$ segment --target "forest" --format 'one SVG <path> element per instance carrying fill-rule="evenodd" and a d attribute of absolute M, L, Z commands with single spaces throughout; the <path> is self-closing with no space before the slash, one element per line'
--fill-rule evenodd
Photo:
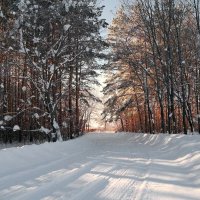
<path fill-rule="evenodd" d="M 200 23 L 199 0 L 140 0 L 136 1 L 126 1 L 118 11 L 110 27 L 108 39 L 111 50 L 109 64 L 107 68 L 109 76 L 107 76 L 106 86 L 103 93 L 107 96 L 106 106 L 104 110 L 104 119 L 108 121 L 118 121 L 120 131 L 152 133 L 167 133 L 171 134 L 182 133 L 186 134 L 196 132 L 200 132 Z"/>
<path fill-rule="evenodd" d="M 78 136 L 84 132 L 91 114 L 90 103 L 102 101 L 92 94 L 92 86 L 99 84 L 97 79 L 98 71 L 101 67 L 100 60 L 104 59 L 104 55 L 103 51 L 108 46 L 100 34 L 100 30 L 106 28 L 107 24 L 105 20 L 101 18 L 103 6 L 98 6 L 95 0 L 32 0 L 0 0 L 0 140 L 5 143 L 14 141 L 23 142 L 46 141 L 53 141 L 71 139 Z"/>
<path fill-rule="evenodd" d="M 128 0 L 122 3 L 109 27 L 106 21 L 102 16 L 104 6 L 100 6 L 97 0 L 0 0 L 0 141 L 4 143 L 21 142 L 29 142 L 60 141 L 74 138 L 89 130 L 92 111 L 91 105 L 98 103 L 105 104 L 101 119 L 107 123 L 116 123 L 117 131 L 147 133 L 183 133 L 200 132 L 200 19 L 199 0 L 138 0 L 134 1 Z M 103 90 L 104 97 L 103 101 L 94 95 L 93 88 L 94 84 L 101 87 L 98 78 L 100 72 L 105 73 L 106 81 Z M 101 36 L 101 30 L 108 28 L 107 40 Z"/>

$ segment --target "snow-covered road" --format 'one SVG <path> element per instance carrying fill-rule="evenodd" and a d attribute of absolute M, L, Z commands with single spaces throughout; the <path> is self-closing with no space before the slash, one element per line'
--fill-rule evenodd
<path fill-rule="evenodd" d="M 57 199 L 62 200 L 200 200 L 200 136 L 160 135 L 113 133 L 108 134 L 106 133 L 93 133 L 73 140 L 61 143 L 46 143 L 39 146 L 35 145 L 27 146 L 19 148 L 12 148 L 0 150 L 0 200 L 53 200 Z"/>

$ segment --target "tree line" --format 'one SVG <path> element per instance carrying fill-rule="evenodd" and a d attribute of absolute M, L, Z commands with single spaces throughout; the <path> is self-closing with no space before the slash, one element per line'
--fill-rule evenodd
<path fill-rule="evenodd" d="M 107 47 L 107 43 L 101 38 L 100 31 L 102 28 L 106 28 L 107 24 L 101 17 L 103 6 L 98 6 L 96 0 L 6 0 L 0 0 L 0 140 L 4 142 L 20 141 L 53 141 L 67 139 L 78 136 L 84 131 L 91 114 L 90 107 L 90 103 L 101 101 L 92 94 L 92 84 L 99 84 L 96 78 L 98 74 L 97 70 L 102 68 L 99 60 L 105 57 L 102 51 Z"/>
<path fill-rule="evenodd" d="M 112 23 L 109 33 L 108 40 L 111 47 L 110 52 L 110 59 L 108 67 L 109 76 L 107 80 L 104 92 L 107 97 L 106 105 L 103 113 L 105 121 L 118 121 L 121 130 L 126 131 L 153 133 L 159 132 L 164 133 L 177 133 L 200 132 L 200 23 L 199 0 L 140 0 L 136 1 L 128 1 L 118 10 L 117 14 Z"/>

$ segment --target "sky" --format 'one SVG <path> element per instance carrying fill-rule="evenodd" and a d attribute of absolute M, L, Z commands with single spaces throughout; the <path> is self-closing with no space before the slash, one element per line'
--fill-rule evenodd
<path fill-rule="evenodd" d="M 121 0 L 98 0 L 100 6 L 104 5 L 103 13 L 102 14 L 101 19 L 106 19 L 106 21 L 110 26 L 115 15 L 117 10 L 120 6 L 121 4 Z M 102 118 L 101 114 L 104 108 L 102 104 L 95 104 L 92 110 L 93 110 L 93 112 L 91 118 L 91 122 L 90 124 L 91 128 L 103 128 L 104 126 L 104 122 L 101 120 Z M 103 90 L 105 78 L 105 75 L 102 74 L 99 78 L 98 76 L 98 81 L 103 85 L 99 86 L 95 86 L 94 94 L 100 98 L 103 102 L 103 95 L 101 91 Z M 108 31 L 108 29 L 104 29 L 103 31 L 102 29 L 101 35 L 106 38 Z"/>
<path fill-rule="evenodd" d="M 100 3 L 98 4 L 105 6 L 101 17 L 102 19 L 106 19 L 106 22 L 110 25 L 112 22 L 112 20 L 115 16 L 117 10 L 120 6 L 121 4 L 120 0 L 99 0 Z M 104 127 L 104 123 L 101 120 L 102 117 L 101 114 L 103 110 L 103 105 L 99 104 L 95 104 L 97 105 L 94 105 L 93 112 L 91 119 L 91 124 L 90 124 L 92 128 L 97 128 Z M 95 92 L 94 90 L 95 95 L 99 97 L 102 101 L 103 99 L 103 95 L 101 92 L 103 88 L 103 82 L 105 81 L 105 76 L 102 74 L 98 79 L 98 80 L 102 85 L 100 86 L 95 86 Z M 106 29 L 104 29 L 101 33 L 102 36 L 105 37 L 107 36 L 108 30 Z"/>
<path fill-rule="evenodd" d="M 105 5 L 105 7 L 103 13 L 103 17 L 105 17 L 106 18 L 108 23 L 111 23 L 113 16 L 115 13 L 117 9 L 117 7 L 118 9 L 121 3 L 120 0 L 101 0 L 102 3 L 100 4 Z"/>
<path fill-rule="evenodd" d="M 114 17 L 117 10 L 120 6 L 121 4 L 120 0 L 100 0 L 100 4 L 105 6 L 104 10 L 103 11 L 102 18 L 107 20 L 105 21 L 109 24 L 111 24 L 113 17 Z M 105 29 L 103 33 L 102 32 L 103 36 L 106 36 L 107 32 Z"/>

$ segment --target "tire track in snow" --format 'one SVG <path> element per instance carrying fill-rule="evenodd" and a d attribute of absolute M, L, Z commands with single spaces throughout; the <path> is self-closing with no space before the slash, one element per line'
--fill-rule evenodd
<path fill-rule="evenodd" d="M 28 182 L 41 176 L 41 175 L 50 173 L 53 171 L 59 170 L 62 165 L 64 167 L 62 168 L 67 168 L 69 171 L 71 167 L 70 164 L 71 164 L 71 160 L 73 161 L 78 155 L 82 154 L 82 158 L 86 157 L 87 150 L 84 151 L 80 152 L 71 154 L 69 155 L 60 155 L 60 157 L 54 160 L 43 162 L 40 165 L 36 166 L 30 166 L 30 168 L 23 168 L 19 171 L 12 170 L 14 171 L 8 174 L 10 175 L 8 175 L 2 176 L 0 180 L 0 191 L 8 187 L 12 187 L 9 182 L 8 180 L 12 179 L 13 180 L 12 184 L 16 184 L 19 182 Z M 27 178 L 28 176 L 28 180 Z"/>
<path fill-rule="evenodd" d="M 26 184 L 16 187 L 16 191 L 10 192 L 9 189 L 4 190 L 0 192 L 0 199 L 2 200 L 6 200 L 10 199 L 15 200 L 23 200 L 32 199 L 33 194 L 36 199 L 40 199 L 48 195 L 50 191 L 54 191 L 55 187 L 59 188 L 63 186 L 64 184 L 66 187 L 65 183 L 70 183 L 87 173 L 92 169 L 92 167 L 96 165 L 96 162 L 89 162 L 79 168 L 76 168 L 70 171 L 68 170 L 67 169 L 65 173 L 60 174 L 60 176 L 55 177 L 43 182 L 44 177 L 40 179 L 39 180 L 40 177 L 34 180 L 33 181 L 29 187 L 24 186 L 26 185 Z M 49 174 L 46 174 L 47 178 L 48 178 Z M 28 188 L 33 188 L 32 190 Z M 34 194 L 38 193 L 37 194 L 37 195 Z"/>
<path fill-rule="evenodd" d="M 150 158 L 148 158 L 148 160 L 145 164 L 147 169 L 144 176 L 143 177 L 144 180 L 138 185 L 136 191 L 135 190 L 136 195 L 134 199 L 135 200 L 150 200 L 149 193 L 150 192 L 148 186 L 148 179 L 150 175 L 149 170 L 151 163 L 152 162 Z"/>
<path fill-rule="evenodd" d="M 116 152 L 108 151 L 102 152 L 102 154 L 99 159 L 98 157 L 97 159 L 101 162 L 99 163 L 103 163 L 108 166 L 107 168 L 108 170 L 102 170 L 100 169 L 99 171 L 94 169 L 91 173 L 96 173 L 102 176 L 106 179 L 108 183 L 105 189 L 101 191 L 101 193 L 98 199 L 104 199 L 123 200 L 121 199 L 129 200 L 133 200 L 132 198 L 134 190 L 135 184 L 135 180 L 130 178 L 129 174 L 130 166 L 129 164 L 127 167 L 126 163 L 122 163 L 124 164 L 122 165 L 121 161 L 115 161 Z M 125 156 L 126 160 L 133 161 L 131 160 L 133 153 L 129 151 L 128 155 L 123 152 L 123 151 L 117 153 L 117 155 L 116 160 L 120 159 L 120 160 Z M 113 166 L 111 169 L 109 166 Z M 111 164 L 112 161 L 112 165 Z"/>

